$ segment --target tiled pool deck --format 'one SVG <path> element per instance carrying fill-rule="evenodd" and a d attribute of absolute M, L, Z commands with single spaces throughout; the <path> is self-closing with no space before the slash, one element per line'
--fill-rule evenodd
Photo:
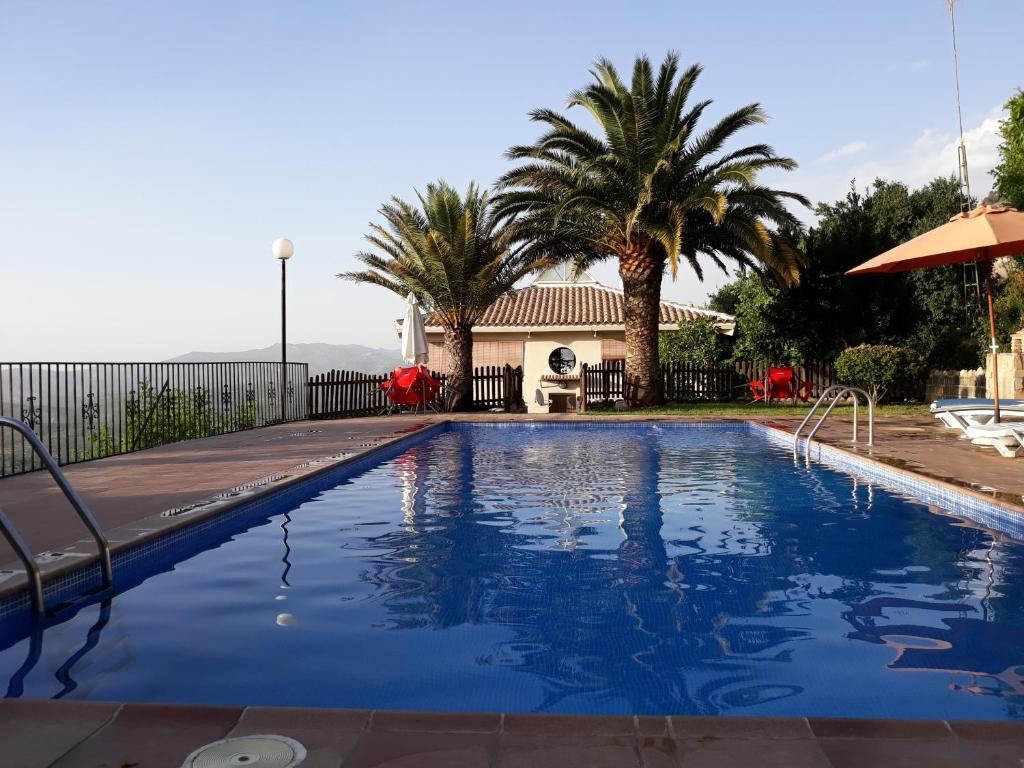
<path fill-rule="evenodd" d="M 234 708 L 40 701 L 4 701 L 0 703 L 0 743 L 4 768 L 178 768 L 194 748 L 225 738 L 265 734 L 284 735 L 301 742 L 308 752 L 301 768 L 702 768 L 761 766 L 773 768 L 862 768 L 866 766 L 952 768 L 979 766 L 1020 768 L 1024 747 L 1024 731 L 1014 724 L 968 722 L 745 718 L 644 718 L 512 715 L 453 715 L 407 712 L 316 709 Z"/>
<path fill-rule="evenodd" d="M 150 705 L 5 700 L 0 703 L 0 764 L 1 768 L 73 767 L 179 768 L 187 755 L 201 745 L 230 736 L 273 733 L 295 738 L 309 750 L 303 766 L 559 766 L 788 766 L 1024 766 L 1024 724 L 917 721 L 867 721 L 717 718 L 646 718 L 472 715 L 257 708 L 240 709 Z M 88 502 L 118 548 L 195 520 L 196 516 L 159 517 L 166 510 L 188 506 L 269 477 L 294 477 L 319 467 L 308 462 L 345 452 L 348 458 L 399 438 L 440 418 L 399 416 L 292 424 L 178 444 L 67 468 L 68 477 Z M 876 426 L 876 447 L 854 450 L 896 469 L 930 477 L 1024 513 L 1024 459 L 1010 460 L 964 442 L 927 417 L 887 417 Z M 0 503 L 36 552 L 70 550 L 77 554 L 54 562 L 53 569 L 80 565 L 91 551 L 77 519 L 44 473 L 0 480 Z M 849 450 L 849 424 L 840 416 L 820 433 L 826 443 Z M 519 420 L 539 417 L 486 414 L 460 419 Z M 228 498 L 198 514 L 213 515 L 239 499 Z M 791 433 L 795 419 L 765 420 Z M 16 580 L 10 578 L 0 592 L 13 590 Z M 604 416 L 551 417 L 593 420 Z M 0 549 L 0 562 L 12 559 Z"/>

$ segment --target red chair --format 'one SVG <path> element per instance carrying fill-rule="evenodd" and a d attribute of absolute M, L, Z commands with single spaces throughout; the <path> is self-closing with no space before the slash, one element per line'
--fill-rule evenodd
<path fill-rule="evenodd" d="M 439 381 L 435 379 L 423 368 L 416 366 L 408 368 L 396 368 L 387 380 L 383 382 L 380 386 L 388 400 L 389 404 L 385 412 L 391 412 L 404 407 L 411 407 L 415 410 L 421 408 L 425 410 L 427 405 L 432 402 L 437 395 L 441 385 Z"/>
<path fill-rule="evenodd" d="M 768 404 L 773 399 L 779 400 L 791 398 L 795 401 L 798 396 L 803 402 L 807 402 L 813 389 L 813 383 L 799 381 L 792 367 L 773 367 L 768 369 L 767 376 L 762 380 L 751 381 L 747 383 L 753 394 L 755 402 L 764 400 Z"/>

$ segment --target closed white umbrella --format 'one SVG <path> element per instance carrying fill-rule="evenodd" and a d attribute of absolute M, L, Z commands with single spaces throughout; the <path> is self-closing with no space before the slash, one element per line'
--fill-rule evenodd
<path fill-rule="evenodd" d="M 414 293 L 410 292 L 406 299 L 406 312 L 402 328 L 402 356 L 405 361 L 411 364 L 419 364 L 428 362 L 428 348 L 425 333 L 423 316 L 420 310 L 418 302 Z"/>

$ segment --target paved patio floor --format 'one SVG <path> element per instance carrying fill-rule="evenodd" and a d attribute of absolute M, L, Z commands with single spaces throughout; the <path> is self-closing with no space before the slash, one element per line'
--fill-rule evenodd
<path fill-rule="evenodd" d="M 767 768 L 846 768 L 924 766 L 931 768 L 1020 767 L 1024 749 L 1024 726 L 1004 723 L 757 718 L 597 717 L 478 714 L 461 715 L 357 710 L 195 707 L 160 705 L 7 700 L 0 703 L 0 743 L 4 768 L 180 768 L 193 750 L 223 738 L 272 734 L 287 736 L 304 745 L 308 754 L 300 768 L 711 768 L 757 766 Z"/>
<path fill-rule="evenodd" d="M 15 701 L 0 701 L 0 765 L 4 768 L 95 768 L 179 768 L 189 752 L 208 742 L 242 734 L 277 733 L 297 739 L 310 750 L 304 766 L 527 766 L 531 768 L 585 766 L 813 766 L 1024 766 L 1024 724 L 929 721 L 870 721 L 716 718 L 615 718 L 409 713 L 257 708 L 241 709 L 107 703 Z M 136 524 L 169 508 L 185 505 L 347 447 L 356 453 L 397 438 L 439 417 L 401 416 L 290 424 L 173 445 L 69 467 L 66 474 L 107 530 Z M 882 461 L 1021 506 L 1024 489 L 1024 459 L 1009 460 L 963 441 L 928 418 L 887 417 L 876 426 L 876 446 L 852 448 Z M 0 503 L 37 552 L 65 548 L 83 539 L 80 524 L 46 474 L 37 473 L 0 480 Z M 825 442 L 849 449 L 850 423 L 840 416 L 820 433 Z M 535 419 L 539 417 L 485 414 L 462 419 Z M 791 432 L 795 419 L 769 420 Z M 554 418 L 589 420 L 606 417 L 583 415 Z M 3 549 L 0 562 L 12 559 Z"/>

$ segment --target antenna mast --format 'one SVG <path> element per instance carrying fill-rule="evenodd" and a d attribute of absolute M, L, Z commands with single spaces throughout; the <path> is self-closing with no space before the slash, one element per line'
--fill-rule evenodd
<path fill-rule="evenodd" d="M 964 137 L 960 92 L 959 69 L 954 8 L 956 0 L 946 0 L 950 16 L 952 40 L 952 47 L 954 67 L 955 88 L 959 133 L 958 159 L 961 200 L 961 209 L 966 212 L 971 206 L 971 200 L 966 147 Z"/>
<path fill-rule="evenodd" d="M 959 133 L 958 156 L 959 194 L 961 213 L 969 211 L 972 206 L 966 147 L 964 137 L 960 90 L 959 69 L 954 8 L 956 0 L 946 0 L 950 17 L 956 101 Z M 967 297 L 973 292 L 977 300 L 981 298 L 980 279 L 977 263 L 965 263 L 963 268 L 964 276 L 964 287 L 965 309 L 969 317 L 971 312 L 971 304 Z"/>

